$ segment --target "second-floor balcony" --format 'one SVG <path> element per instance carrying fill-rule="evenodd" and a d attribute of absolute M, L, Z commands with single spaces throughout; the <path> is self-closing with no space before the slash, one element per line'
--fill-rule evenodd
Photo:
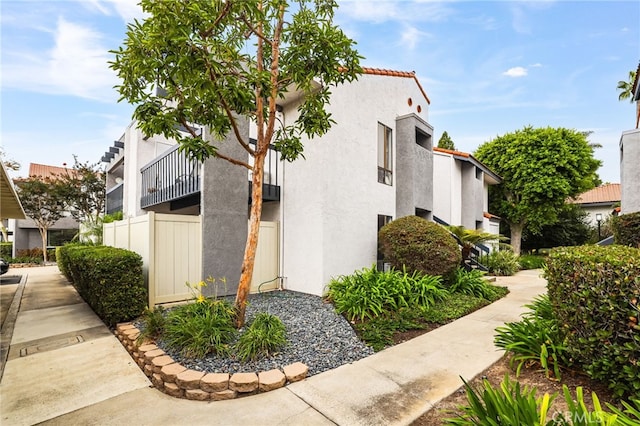
<path fill-rule="evenodd" d="M 185 153 L 179 151 L 179 146 L 177 145 L 141 169 L 142 178 L 141 183 L 141 208 L 146 208 L 166 202 L 174 201 L 200 192 L 200 183 L 201 163 L 188 157 Z"/>
<path fill-rule="evenodd" d="M 149 208 L 167 202 L 173 203 L 179 200 L 191 199 L 201 192 L 201 173 L 202 165 L 199 161 L 190 159 L 186 153 L 180 152 L 176 145 L 141 169 L 141 209 Z M 280 201 L 280 188 L 278 180 L 279 154 L 271 147 L 265 160 L 265 170 L 263 188 L 263 201 Z M 249 173 L 249 202 L 251 202 L 251 173 Z"/>

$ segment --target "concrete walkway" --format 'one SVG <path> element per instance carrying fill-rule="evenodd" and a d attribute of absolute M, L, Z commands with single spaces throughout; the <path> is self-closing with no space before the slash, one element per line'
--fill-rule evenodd
<path fill-rule="evenodd" d="M 523 271 L 512 277 L 499 278 L 496 284 L 509 286 L 511 292 L 507 297 L 450 324 L 361 360 L 270 392 L 228 401 L 202 402 L 177 399 L 155 390 L 118 341 L 79 297 L 54 266 L 20 271 L 28 274 L 10 345 L 9 353 L 0 385 L 0 420 L 3 425 L 29 425 L 40 423 L 57 425 L 82 424 L 111 425 L 133 424 L 142 425 L 214 424 L 235 425 L 406 425 L 461 386 L 460 376 L 471 379 L 503 356 L 493 345 L 494 329 L 505 322 L 517 320 L 526 309 L 522 306 L 546 291 L 546 284 L 537 271 Z"/>

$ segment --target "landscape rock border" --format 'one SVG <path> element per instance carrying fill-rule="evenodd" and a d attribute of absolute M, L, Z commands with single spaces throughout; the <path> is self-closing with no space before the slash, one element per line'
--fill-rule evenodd
<path fill-rule="evenodd" d="M 146 341 L 139 345 L 137 341 L 140 331 L 131 323 L 121 323 L 116 326 L 115 335 L 126 349 L 143 372 L 157 389 L 171 396 L 201 401 L 209 401 L 226 400 L 266 392 L 280 388 L 288 384 L 307 378 L 308 368 L 305 364 L 298 362 L 285 366 L 282 370 L 276 369 L 257 373 L 253 372 L 235 373 L 207 373 L 187 368 L 176 362 L 153 342 Z"/>

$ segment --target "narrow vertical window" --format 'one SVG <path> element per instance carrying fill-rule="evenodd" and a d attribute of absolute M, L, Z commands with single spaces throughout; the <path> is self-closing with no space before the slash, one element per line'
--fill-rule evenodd
<path fill-rule="evenodd" d="M 381 228 L 387 224 L 392 221 L 392 217 L 385 215 L 378 215 L 377 218 L 378 223 L 377 228 L 379 232 Z M 380 272 L 384 270 L 384 257 L 382 253 L 379 248 L 379 243 L 378 241 L 377 260 L 377 268 Z"/>
<path fill-rule="evenodd" d="M 392 173 L 393 175 L 392 166 L 392 130 L 388 127 L 378 122 L 378 182 L 388 185 L 392 185 Z"/>

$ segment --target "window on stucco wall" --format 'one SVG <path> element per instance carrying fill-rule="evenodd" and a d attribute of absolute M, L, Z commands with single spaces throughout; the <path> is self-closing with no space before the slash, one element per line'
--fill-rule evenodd
<path fill-rule="evenodd" d="M 392 129 L 381 123 L 378 123 L 378 182 L 388 185 L 392 185 L 392 177 L 393 173 L 392 168 Z"/>

